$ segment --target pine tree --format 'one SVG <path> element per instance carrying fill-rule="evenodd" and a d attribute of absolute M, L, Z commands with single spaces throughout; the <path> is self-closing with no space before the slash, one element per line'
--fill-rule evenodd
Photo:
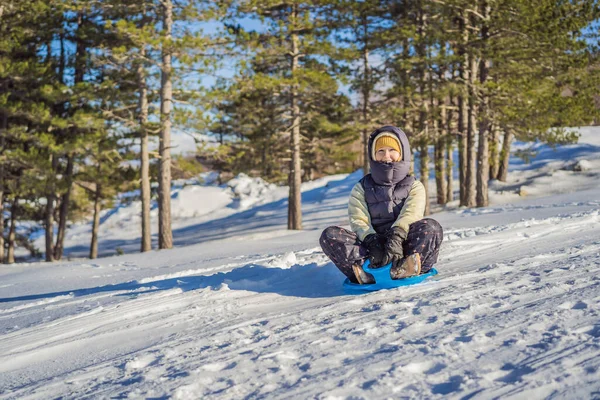
<path fill-rule="evenodd" d="M 64 19 L 62 23 L 65 28 L 61 41 L 60 64 L 65 66 L 60 68 L 61 73 L 59 77 L 61 83 L 69 87 L 68 95 L 57 106 L 57 112 L 65 119 L 66 124 L 58 129 L 56 142 L 63 148 L 58 155 L 57 168 L 62 177 L 58 184 L 59 193 L 58 228 L 53 257 L 58 260 L 62 258 L 74 184 L 78 166 L 82 161 L 86 149 L 91 145 L 90 141 L 95 131 L 102 128 L 104 120 L 97 102 L 88 100 L 97 98 L 97 91 L 100 75 L 91 57 L 93 50 L 105 39 L 103 26 L 99 19 L 103 10 L 91 1 L 83 1 L 76 4 L 66 3 L 62 15 Z M 73 53 L 65 47 L 67 42 L 73 46 Z"/>
<path fill-rule="evenodd" d="M 57 99 L 65 97 L 64 89 L 58 80 L 57 73 L 63 70 L 63 66 L 56 63 L 52 55 L 52 39 L 63 28 L 58 25 L 56 17 L 62 9 L 58 2 L 48 2 L 36 1 L 25 4 L 21 2 L 3 2 L 3 17 L 0 21 L 0 59 L 0 86 L 4 95 L 0 97 L 0 107 L 3 117 L 2 154 L 3 152 L 2 168 L 4 196 L 16 198 L 16 193 L 10 193 L 6 189 L 10 187 L 17 188 L 11 180 L 17 178 L 25 164 L 32 171 L 38 171 L 40 179 L 47 178 L 49 188 L 53 183 L 54 173 L 46 162 L 52 158 L 57 149 L 55 138 L 57 129 L 66 123 L 61 116 L 55 113 Z M 53 204 L 51 196 L 46 193 L 45 199 L 47 204 Z M 53 259 L 53 252 L 47 250 L 47 259 Z M 41 150 L 22 153 L 24 149 L 37 149 Z M 16 221 L 16 216 L 11 216 L 11 223 Z M 47 234 L 52 231 L 52 227 L 47 227 Z M 15 202 L 14 212 L 19 210 Z M 30 27 L 36 26 L 35 33 Z M 53 247 L 51 236 L 49 244 Z M 12 239 L 10 246 L 15 245 Z"/>
<path fill-rule="evenodd" d="M 575 136 L 567 131 L 551 129 L 563 126 L 574 126 L 590 123 L 589 114 L 593 112 L 593 94 L 586 89 L 594 86 L 581 77 L 590 77 L 588 51 L 583 35 L 583 29 L 598 17 L 598 8 L 588 2 L 559 3 L 551 1 L 535 4 L 515 0 L 511 2 L 511 13 L 498 11 L 492 21 L 491 30 L 499 32 L 489 43 L 494 67 L 490 69 L 490 82 L 487 89 L 490 94 L 490 107 L 493 111 L 493 123 L 503 140 L 498 160 L 497 173 L 490 176 L 505 181 L 507 176 L 510 145 L 514 137 L 524 141 L 537 140 L 553 143 L 575 140 Z"/>
<path fill-rule="evenodd" d="M 116 83 L 131 81 L 136 81 L 136 86 L 133 90 L 138 94 L 123 100 L 129 106 L 120 108 L 129 112 L 129 107 L 137 107 L 136 113 L 122 112 L 117 109 L 108 110 L 108 117 L 115 120 L 121 125 L 125 125 L 134 137 L 139 140 L 140 148 L 139 154 L 140 166 L 141 216 L 141 239 L 140 250 L 143 252 L 151 250 L 151 226 L 150 213 L 151 191 L 149 141 L 150 136 L 159 131 L 150 122 L 150 105 L 154 100 L 153 90 L 148 83 L 148 79 L 152 76 L 152 51 L 158 41 L 157 34 L 154 27 L 159 21 L 159 7 L 153 2 L 146 1 L 116 0 L 114 6 L 107 9 L 107 28 L 114 33 L 114 37 L 105 49 L 105 63 L 111 66 L 114 71 L 113 78 Z M 131 76 L 132 70 L 136 76 Z"/>
<path fill-rule="evenodd" d="M 110 204 L 112 200 L 119 191 L 128 191 L 134 182 L 134 172 L 132 168 L 122 166 L 125 157 L 118 150 L 118 142 L 122 137 L 110 129 L 100 130 L 96 133 L 96 144 L 88 149 L 86 165 L 82 166 L 77 177 L 77 184 L 86 191 L 92 206 L 92 232 L 89 257 L 91 259 L 97 258 L 99 237 L 98 233 L 100 222 L 100 215 L 105 203 Z"/>
<path fill-rule="evenodd" d="M 188 119 L 193 119 L 186 109 L 189 104 L 203 111 L 209 102 L 194 95 L 188 87 L 190 83 L 188 76 L 192 75 L 196 81 L 198 75 L 212 71 L 219 58 L 217 47 L 223 44 L 220 39 L 193 28 L 194 24 L 215 20 L 224 13 L 226 3 L 195 0 L 182 2 L 162 1 L 158 3 L 146 0 L 141 2 L 126 0 L 127 6 L 112 16 L 111 28 L 117 33 L 121 44 L 113 46 L 110 51 L 117 56 L 120 69 L 134 72 L 133 80 L 137 83 L 137 92 L 135 122 L 129 117 L 117 114 L 113 116 L 134 130 L 140 141 L 142 209 L 142 236 L 141 251 L 150 250 L 150 220 L 149 216 L 150 196 L 148 136 L 156 131 L 159 137 L 158 163 L 159 181 L 158 199 L 159 211 L 159 248 L 171 248 L 173 244 L 170 204 L 171 182 L 171 132 L 175 124 L 185 125 Z M 149 113 L 155 93 L 159 93 L 159 123 L 155 128 Z M 160 82 L 159 88 L 151 86 L 156 73 Z M 184 28 L 173 33 L 175 23 Z M 175 105 L 179 102 L 186 104 L 180 109 Z M 113 0 L 118 4 L 124 1 Z"/>
<path fill-rule="evenodd" d="M 488 197 L 489 163 L 489 136 L 491 128 L 491 124 L 489 102 L 489 95 L 485 89 L 488 80 L 490 65 L 490 57 L 488 53 L 488 44 L 490 33 L 490 23 L 492 8 L 488 0 L 481 0 L 480 6 L 481 22 L 479 72 L 478 70 L 479 83 L 482 88 L 479 101 L 479 111 L 480 119 L 479 126 L 477 168 L 477 186 L 476 201 L 478 207 L 487 207 L 489 203 Z"/>
<path fill-rule="evenodd" d="M 252 74 L 253 85 L 263 89 L 274 91 L 285 106 L 285 125 L 277 128 L 277 132 L 283 132 L 280 136 L 289 138 L 290 162 L 288 177 L 289 190 L 288 205 L 288 229 L 302 229 L 301 197 L 302 165 L 301 161 L 303 132 L 309 131 L 305 128 L 313 117 L 310 110 L 317 94 L 331 99 L 337 90 L 337 85 L 319 61 L 319 57 L 325 57 L 330 46 L 327 40 L 326 22 L 320 17 L 321 5 L 309 1 L 305 2 L 293 1 L 289 3 L 281 3 L 277 1 L 262 1 L 250 0 L 241 3 L 238 11 L 240 16 L 260 18 L 264 21 L 265 29 L 247 34 L 239 29 L 238 38 L 248 50 L 255 53 L 257 62 L 263 65 L 269 64 L 269 68 L 262 72 Z"/>
<path fill-rule="evenodd" d="M 357 114 L 360 115 L 356 125 L 360 132 L 361 153 L 360 158 L 364 174 L 369 173 L 369 163 L 370 157 L 367 146 L 369 136 L 381 118 L 379 107 L 384 104 L 380 86 L 385 76 L 383 72 L 384 63 L 380 62 L 376 63 L 372 59 L 385 58 L 386 35 L 392 23 L 392 16 L 388 7 L 379 0 L 371 0 L 363 2 L 341 0 L 333 3 L 328 11 L 331 15 L 325 15 L 335 35 L 334 45 L 336 50 L 332 55 L 339 70 L 337 75 L 348 74 L 351 82 L 350 89 L 359 95 Z"/>

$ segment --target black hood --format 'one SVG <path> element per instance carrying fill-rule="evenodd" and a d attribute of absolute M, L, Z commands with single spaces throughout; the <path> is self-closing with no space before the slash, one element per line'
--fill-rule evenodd
<path fill-rule="evenodd" d="M 384 126 L 374 131 L 370 136 L 368 143 L 368 152 L 370 160 L 371 175 L 376 184 L 388 186 L 397 184 L 403 180 L 409 173 L 411 161 L 411 151 L 407 136 L 401 129 L 393 126 Z M 375 139 L 381 132 L 387 132 L 395 135 L 398 139 L 402 147 L 402 160 L 390 163 L 378 162 L 372 158 L 372 151 Z"/>

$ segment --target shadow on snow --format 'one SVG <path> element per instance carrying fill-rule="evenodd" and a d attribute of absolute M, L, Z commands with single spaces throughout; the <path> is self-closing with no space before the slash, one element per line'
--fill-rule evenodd
<path fill-rule="evenodd" d="M 322 266 L 313 263 L 305 265 L 295 265 L 286 269 L 276 268 L 255 264 L 251 264 L 226 272 L 221 272 L 211 275 L 187 276 L 170 278 L 142 283 L 134 281 L 95 287 L 6 298 L 0 298 L 0 303 L 49 299 L 61 296 L 81 297 L 101 293 L 112 292 L 116 295 L 136 297 L 142 294 L 173 289 L 180 289 L 185 292 L 194 290 L 210 288 L 214 290 L 245 290 L 260 293 L 274 293 L 284 296 L 289 296 L 309 298 L 319 298 L 346 295 L 343 289 L 342 284 L 344 277 L 331 263 Z"/>

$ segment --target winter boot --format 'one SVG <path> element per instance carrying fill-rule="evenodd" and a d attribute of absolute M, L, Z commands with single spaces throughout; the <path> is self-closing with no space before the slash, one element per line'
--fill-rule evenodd
<path fill-rule="evenodd" d="M 357 264 L 353 264 L 352 269 L 357 280 L 359 284 L 368 284 L 375 283 L 375 281 L 372 275 L 365 272 L 361 266 Z"/>
<path fill-rule="evenodd" d="M 392 266 L 390 273 L 392 279 L 400 279 L 413 276 L 419 275 L 421 271 L 421 261 L 419 253 L 413 253 L 405 258 L 401 266 Z"/>

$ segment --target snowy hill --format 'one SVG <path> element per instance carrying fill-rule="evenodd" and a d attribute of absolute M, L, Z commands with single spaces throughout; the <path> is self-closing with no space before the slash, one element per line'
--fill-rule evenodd
<path fill-rule="evenodd" d="M 187 186 L 174 190 L 174 201 L 180 213 L 175 223 L 176 249 L 53 264 L 35 263 L 0 268 L 0 398 L 275 398 L 362 399 L 381 398 L 544 398 L 583 399 L 600 398 L 600 129 L 582 129 L 581 143 L 552 150 L 542 146 L 531 166 L 515 160 L 507 184 L 493 184 L 492 206 L 481 209 L 450 208 L 433 216 L 446 229 L 436 279 L 421 285 L 355 296 L 342 291 L 342 276 L 321 252 L 317 241 L 322 229 L 331 224 L 346 224 L 347 196 L 360 175 L 331 177 L 303 186 L 304 232 L 285 231 L 287 191 L 242 178 L 230 188 Z M 103 254 L 114 254 L 115 245 L 133 252 L 138 246 L 134 204 L 108 212 L 102 228 L 111 239 L 100 243 Z M 85 225 L 72 229 L 68 252 L 85 254 Z M 585 171 L 573 171 L 571 165 L 584 160 Z"/>

